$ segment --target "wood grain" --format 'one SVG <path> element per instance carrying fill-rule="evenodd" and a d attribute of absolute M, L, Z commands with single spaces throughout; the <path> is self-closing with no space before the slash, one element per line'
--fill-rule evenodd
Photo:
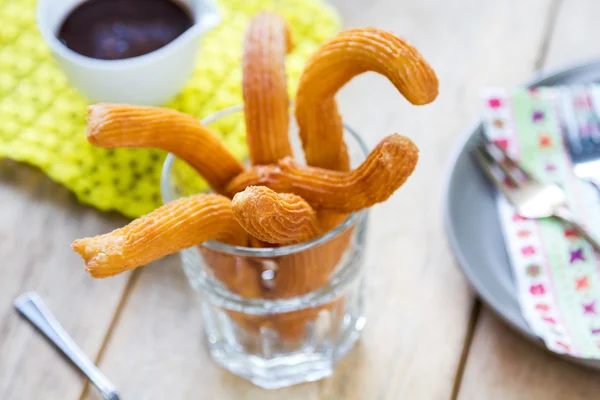
<path fill-rule="evenodd" d="M 36 290 L 75 340 L 92 359 L 96 357 L 111 323 L 128 277 L 128 274 L 109 281 L 95 281 L 88 276 L 80 259 L 70 250 L 70 243 L 74 238 L 109 230 L 123 223 L 123 219 L 102 214 L 80 205 L 66 189 L 52 182 L 39 171 L 30 167 L 5 160 L 0 160 L 0 398 L 4 400 L 42 399 L 76 399 L 82 391 L 84 380 L 27 322 L 19 317 L 12 307 L 13 298 L 28 290 Z"/>
<path fill-rule="evenodd" d="M 509 328 L 487 309 L 483 308 L 469 356 L 459 396 L 460 400 L 498 399 L 505 400 L 568 400 L 598 399 L 600 395 L 600 382 L 597 371 L 590 370 L 570 364 L 547 352 L 540 346 L 534 345 Z"/>
<path fill-rule="evenodd" d="M 595 19 L 590 16 L 600 12 L 600 3 L 593 0 L 561 0 L 559 4 L 555 27 L 550 33 L 550 37 L 547 54 L 541 69 L 552 69 L 565 67 L 580 62 L 584 62 L 600 58 L 600 43 L 589 39 L 597 37 L 600 32 L 600 27 Z"/>
<path fill-rule="evenodd" d="M 505 327 L 487 308 L 483 308 L 481 319 L 475 332 L 473 344 L 469 352 L 463 380 L 460 387 L 459 400 L 476 399 L 500 399 L 504 400 L 521 399 L 566 399 L 575 400 L 600 398 L 600 382 L 597 372 L 575 366 L 563 361 L 526 341 Z M 590 38 L 597 37 L 600 33 L 600 26 L 590 15 L 600 12 L 600 3 L 594 0 L 570 0 L 558 2 L 556 24 L 548 32 L 547 54 L 540 54 L 540 65 L 545 69 L 553 69 L 591 58 L 600 56 L 600 45 Z"/>
<path fill-rule="evenodd" d="M 422 158 L 415 174 L 401 190 L 387 202 L 374 208 L 372 213 L 367 264 L 367 327 L 360 343 L 340 365 L 333 377 L 323 381 L 272 392 L 264 391 L 216 367 L 210 360 L 201 342 L 201 325 L 196 296 L 188 287 L 174 257 L 142 270 L 108 344 L 100 367 L 114 379 L 124 398 L 225 399 L 445 399 L 451 394 L 472 307 L 472 295 L 453 262 L 443 233 L 440 203 L 443 179 L 450 150 L 477 111 L 480 88 L 490 85 L 511 85 L 527 78 L 533 69 L 536 53 L 543 39 L 544 17 L 530 20 L 529 15 L 543 15 L 550 2 L 538 0 L 510 0 L 492 3 L 475 0 L 371 1 L 362 0 L 348 1 L 336 0 L 336 4 L 349 26 L 373 25 L 399 32 L 417 46 L 438 72 L 441 84 L 440 97 L 434 105 L 418 108 L 408 105 L 382 77 L 370 74 L 357 78 L 339 96 L 342 114 L 364 136 L 371 147 L 387 134 L 395 131 L 413 138 L 421 149 Z"/>
<path fill-rule="evenodd" d="M 190 287 L 181 269 L 178 256 L 173 256 L 145 268 L 135 283 L 125 309 L 119 318 L 100 368 L 112 376 L 124 399 L 240 399 L 244 398 L 277 399 L 317 399 L 317 386 L 306 385 L 296 388 L 267 392 L 215 366 L 209 358 L 204 342 L 198 296 Z M 86 398 L 95 399 L 93 392 Z"/>

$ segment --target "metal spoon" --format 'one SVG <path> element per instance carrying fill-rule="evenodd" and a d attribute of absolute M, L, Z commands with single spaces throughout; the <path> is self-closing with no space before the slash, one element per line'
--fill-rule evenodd
<path fill-rule="evenodd" d="M 15 299 L 13 304 L 17 311 L 21 313 L 24 317 L 36 327 L 67 357 L 72 361 L 75 365 L 92 383 L 98 389 L 104 400 L 119 400 L 119 397 L 114 386 L 107 378 L 88 358 L 68 334 L 45 305 L 40 296 L 34 292 L 26 292 Z"/>

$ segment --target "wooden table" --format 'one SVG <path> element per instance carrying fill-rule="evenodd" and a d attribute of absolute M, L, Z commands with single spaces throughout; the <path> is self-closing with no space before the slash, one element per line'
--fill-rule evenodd
<path fill-rule="evenodd" d="M 11 300 L 27 289 L 36 289 L 74 338 L 118 387 L 124 399 L 600 399 L 600 374 L 558 360 L 511 331 L 478 301 L 459 270 L 448 248 L 442 225 L 442 188 L 451 150 L 477 114 L 480 89 L 489 86 L 515 85 L 529 78 L 536 71 L 599 56 L 600 4 L 597 0 L 335 0 L 348 27 L 372 25 L 396 31 L 417 46 L 436 69 L 441 83 L 440 96 L 434 105 L 418 108 L 408 105 L 383 78 L 370 73 L 356 79 L 338 96 L 346 120 L 365 136 L 371 146 L 393 130 L 412 137 L 421 149 L 422 158 L 415 174 L 393 198 L 373 209 L 369 241 L 367 299 L 368 325 L 358 346 L 344 359 L 330 379 L 267 393 L 212 364 L 202 343 L 198 297 L 188 286 L 175 256 L 109 280 L 92 280 L 84 271 L 80 259 L 69 250 L 73 238 L 105 232 L 126 222 L 78 204 L 72 195 L 34 169 L 8 161 L 0 161 L 0 399 L 97 399 L 85 380 L 12 310 Z"/>

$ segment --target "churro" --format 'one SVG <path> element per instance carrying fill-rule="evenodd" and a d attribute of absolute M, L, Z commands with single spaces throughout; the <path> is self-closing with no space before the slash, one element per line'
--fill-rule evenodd
<path fill-rule="evenodd" d="M 88 141 L 97 147 L 108 148 L 156 148 L 171 152 L 191 165 L 209 184 L 217 193 L 222 193 L 223 187 L 230 179 L 243 171 L 243 167 L 219 139 L 210 130 L 194 117 L 170 109 L 154 107 L 119 105 L 114 104 L 96 104 L 88 107 L 87 136 Z"/>
<path fill-rule="evenodd" d="M 338 90 L 354 77 L 364 72 L 373 71 L 386 76 L 409 102 L 416 105 L 427 104 L 436 98 L 438 91 L 438 81 L 434 71 L 416 49 L 392 33 L 376 28 L 346 30 L 321 46 L 309 60 L 301 76 L 296 97 L 295 112 L 299 128 L 307 163 L 312 166 L 341 171 L 348 171 L 348 157 L 343 138 L 343 126 L 334 97 Z"/>
<path fill-rule="evenodd" d="M 232 203 L 234 215 L 238 221 L 251 235 L 269 243 L 289 245 L 304 242 L 316 238 L 320 233 L 316 212 L 299 196 L 287 193 L 277 193 L 265 187 L 251 186 L 234 196 Z M 261 285 L 261 297 L 274 299 L 285 298 L 306 294 L 326 284 L 330 275 L 338 265 L 346 249 L 352 229 L 350 228 L 328 241 L 307 249 L 290 254 L 267 260 L 259 258 L 245 260 L 244 267 L 252 266 L 261 277 L 268 270 L 271 277 Z M 254 316 L 230 315 L 247 328 L 257 329 L 268 327 L 275 330 L 283 340 L 292 341 L 298 340 L 305 333 L 307 324 L 318 317 L 320 310 L 331 309 L 339 304 L 338 311 L 343 310 L 343 299 L 338 299 L 325 305 L 282 314 L 274 315 L 262 320 Z"/>
<path fill-rule="evenodd" d="M 278 14 L 267 12 L 261 12 L 252 19 L 246 32 L 242 61 L 243 77 L 242 81 L 247 139 L 251 164 L 270 164 L 284 157 L 293 155 L 288 135 L 289 119 L 289 102 L 285 69 L 285 57 L 292 47 L 291 33 L 286 23 Z"/>
<path fill-rule="evenodd" d="M 256 166 L 240 174 L 227 185 L 226 192 L 231 194 L 239 192 L 249 186 L 265 186 L 281 193 L 293 193 L 300 196 L 315 208 L 343 213 L 348 213 L 360 210 L 386 200 L 390 196 L 401 186 L 412 173 L 418 160 L 418 149 L 410 139 L 396 134 L 387 137 L 375 148 L 358 168 L 350 172 L 338 172 L 302 165 L 290 158 L 283 159 L 276 165 Z"/>
<path fill-rule="evenodd" d="M 277 193 L 270 189 L 263 186 L 251 186 L 233 196 L 232 205 L 234 215 L 242 227 L 254 237 L 271 244 L 288 244 L 299 243 L 316 237 L 319 233 L 316 213 L 312 208 L 302 197 L 288 193 Z"/>
<path fill-rule="evenodd" d="M 200 194 L 172 201 L 123 227 L 106 234 L 74 241 L 72 245 L 73 250 L 80 254 L 85 262 L 87 271 L 94 277 L 98 278 L 111 276 L 144 265 L 168 255 L 206 241 L 215 239 L 234 245 L 245 245 L 247 241 L 247 234 L 238 223 L 233 214 L 230 200 L 224 196 L 212 194 Z"/>

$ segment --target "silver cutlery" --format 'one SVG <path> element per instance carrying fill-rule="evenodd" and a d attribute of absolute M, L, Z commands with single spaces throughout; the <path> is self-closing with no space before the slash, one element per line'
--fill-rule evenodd
<path fill-rule="evenodd" d="M 562 88 L 560 92 L 560 108 L 559 106 L 562 133 L 573 165 L 573 172 L 577 177 L 590 183 L 600 190 L 600 118 L 598 114 L 599 101 L 594 88 L 579 85 Z M 581 120 L 575 106 L 575 101 L 590 101 L 593 112 L 589 113 L 593 120 Z M 590 105 L 586 103 L 585 108 Z"/>
<path fill-rule="evenodd" d="M 103 399 L 108 400 L 119 400 L 119 397 L 114 386 L 100 370 L 94 365 L 73 340 L 47 308 L 38 294 L 34 292 L 26 292 L 14 300 L 14 308 L 20 313 L 37 328 L 67 357 L 72 361 L 75 365 L 92 383 L 99 391 Z"/>
<path fill-rule="evenodd" d="M 600 244 L 595 238 L 575 217 L 567 205 L 565 192 L 561 187 L 554 183 L 541 182 L 506 154 L 505 150 L 494 144 L 484 140 L 473 149 L 474 155 L 482 170 L 496 187 L 500 190 L 509 202 L 515 207 L 518 214 L 525 218 L 536 219 L 551 217 L 556 217 L 570 224 L 594 247 L 596 251 L 600 252 Z M 496 173 L 498 167 L 509 181 L 513 187 L 508 187 Z M 502 159 L 494 154 L 502 155 Z"/>

